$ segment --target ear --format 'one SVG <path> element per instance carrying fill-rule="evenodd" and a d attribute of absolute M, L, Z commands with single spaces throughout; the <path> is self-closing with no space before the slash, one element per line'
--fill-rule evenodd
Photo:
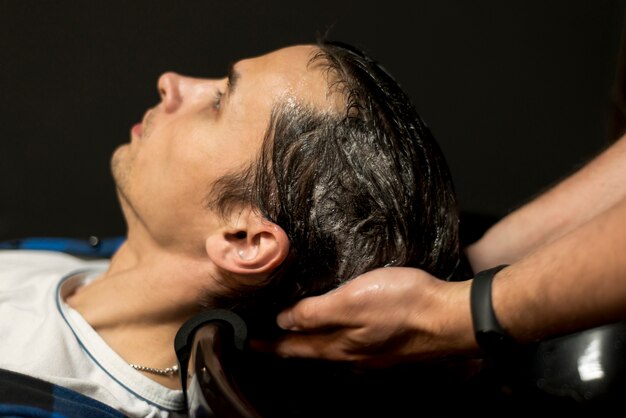
<path fill-rule="evenodd" d="M 207 238 L 205 246 L 208 256 L 220 269 L 240 275 L 264 275 L 268 274 L 280 265 L 288 255 L 290 245 L 288 237 L 282 228 L 260 216 L 257 212 L 251 209 L 236 210 L 226 224 L 213 234 Z"/>

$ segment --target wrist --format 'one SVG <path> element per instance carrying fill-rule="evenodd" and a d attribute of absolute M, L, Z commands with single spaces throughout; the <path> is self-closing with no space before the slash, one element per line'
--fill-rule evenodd
<path fill-rule="evenodd" d="M 470 294 L 472 280 L 466 280 L 459 282 L 442 282 L 442 286 L 445 291 L 440 294 L 445 295 L 446 307 L 440 312 L 448 312 L 444 315 L 439 316 L 444 321 L 442 334 L 447 336 L 445 340 L 448 346 L 443 349 L 452 355 L 473 356 L 481 351 L 475 339 L 473 325 L 471 317 Z"/>

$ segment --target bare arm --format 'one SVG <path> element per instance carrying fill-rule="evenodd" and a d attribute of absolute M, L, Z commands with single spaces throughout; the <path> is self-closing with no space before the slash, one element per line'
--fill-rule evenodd
<path fill-rule="evenodd" d="M 618 141 L 572 175 L 536 198 L 504 218 L 487 231 L 481 239 L 467 248 L 466 253 L 475 272 L 500 264 L 513 262 L 520 259 L 531 251 L 564 235 L 626 197 L 626 134 Z"/>
<path fill-rule="evenodd" d="M 493 289 L 494 308 L 503 325 L 520 341 L 530 341 L 600 325 L 608 322 L 626 319 L 626 198 L 571 232 L 531 253 L 496 276 Z"/>

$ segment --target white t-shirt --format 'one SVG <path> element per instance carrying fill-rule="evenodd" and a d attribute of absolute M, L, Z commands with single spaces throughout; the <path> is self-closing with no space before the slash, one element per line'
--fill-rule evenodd
<path fill-rule="evenodd" d="M 79 313 L 64 303 L 64 297 L 74 289 L 101 274 L 108 267 L 108 260 L 83 260 L 63 253 L 26 250 L 1 250 L 0 255 L 0 368 L 6 369 L 39 378 L 76 391 L 105 403 L 131 417 L 185 417 L 186 413 L 182 391 L 166 388 L 133 369 L 103 341 Z"/>

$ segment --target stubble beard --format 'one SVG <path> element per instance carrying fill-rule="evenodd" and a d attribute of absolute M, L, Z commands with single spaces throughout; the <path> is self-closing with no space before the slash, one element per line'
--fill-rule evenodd
<path fill-rule="evenodd" d="M 126 210 L 125 206 L 128 204 L 127 193 L 131 162 L 127 143 L 117 148 L 114 152 L 111 158 L 111 171 L 119 201 L 124 211 Z"/>

